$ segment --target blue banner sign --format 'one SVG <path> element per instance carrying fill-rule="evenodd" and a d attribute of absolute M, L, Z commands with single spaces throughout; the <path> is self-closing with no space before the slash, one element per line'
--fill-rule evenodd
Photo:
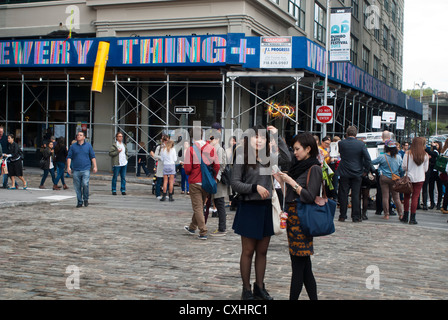
<path fill-rule="evenodd" d="M 107 67 L 202 67 L 240 65 L 244 68 L 257 69 L 271 65 L 276 69 L 304 69 L 324 77 L 326 64 L 324 48 L 304 37 L 247 37 L 243 34 L 232 33 L 223 35 L 214 35 L 151 37 L 58 39 L 8 40 L 0 41 L 0 69 L 14 67 L 43 67 L 94 67 L 99 41 L 106 41 L 110 43 L 110 48 Z M 410 99 L 403 93 L 388 86 L 383 82 L 348 62 L 330 62 L 329 78 L 337 82 L 386 102 L 422 114 L 422 105 L 414 99 Z"/>

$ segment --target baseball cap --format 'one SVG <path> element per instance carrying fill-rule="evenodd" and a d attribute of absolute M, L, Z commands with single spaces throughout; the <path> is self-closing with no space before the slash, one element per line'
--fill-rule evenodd
<path fill-rule="evenodd" d="M 397 147 L 396 143 L 397 142 L 391 139 L 390 139 L 385 141 L 385 145 L 390 148 L 392 148 Z"/>

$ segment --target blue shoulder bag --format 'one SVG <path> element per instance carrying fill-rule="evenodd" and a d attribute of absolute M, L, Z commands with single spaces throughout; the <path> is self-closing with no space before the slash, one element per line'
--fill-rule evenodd
<path fill-rule="evenodd" d="M 296 198 L 297 208 L 297 213 L 302 231 L 306 236 L 316 237 L 329 235 L 335 232 L 334 219 L 337 203 L 331 199 L 328 199 L 325 192 L 325 188 L 322 180 L 323 193 L 323 197 L 317 196 L 314 202 L 310 204 L 301 202 L 300 197 Z M 310 178 L 311 167 L 308 172 L 306 187 L 307 186 Z"/>
<path fill-rule="evenodd" d="M 202 181 L 202 187 L 207 193 L 212 194 L 216 194 L 217 192 L 217 184 L 214 178 L 213 169 L 205 164 L 202 158 L 200 150 L 198 149 L 196 145 L 193 146 L 193 147 L 197 155 L 201 162 L 200 164 Z"/>

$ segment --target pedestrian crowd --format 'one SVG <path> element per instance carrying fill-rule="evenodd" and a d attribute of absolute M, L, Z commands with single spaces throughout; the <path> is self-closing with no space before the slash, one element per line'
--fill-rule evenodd
<path fill-rule="evenodd" d="M 232 228 L 241 238 L 240 270 L 242 282 L 241 298 L 245 300 L 262 299 L 272 301 L 264 282 L 269 244 L 274 233 L 272 201 L 274 193 L 281 201 L 281 206 L 288 215 L 286 228 L 292 271 L 290 299 L 297 300 L 304 285 L 310 299 L 317 300 L 317 288 L 310 257 L 314 254 L 313 237 L 305 234 L 302 230 L 297 210 L 297 199 L 304 203 L 313 203 L 323 192 L 337 201 L 340 208 L 339 222 L 345 222 L 350 207 L 352 222 L 358 223 L 368 219 L 367 212 L 370 199 L 370 189 L 376 188 L 376 214 L 384 213 L 384 219 L 389 220 L 395 206 L 402 223 L 417 224 L 416 215 L 419 208 L 428 210 L 428 188 L 429 192 L 429 208 L 441 209 L 443 213 L 448 213 L 448 176 L 446 171 L 448 155 L 448 139 L 443 146 L 437 141 L 427 148 L 425 138 L 415 137 L 411 143 L 404 141 L 401 148 L 388 131 L 382 133 L 383 142 L 378 146 L 376 159 L 372 159 L 364 141 L 357 138 L 357 129 L 352 126 L 347 129 L 345 139 L 325 137 L 321 139 L 308 133 L 301 133 L 294 136 L 289 147 L 275 126 L 254 126 L 238 140 L 235 136 L 230 137 L 226 149 L 222 140 L 223 126 L 215 122 L 207 133 L 200 127 L 194 127 L 191 133 L 191 140 L 184 136 L 178 138 L 176 145 L 167 134 L 162 135 L 160 145 L 148 153 L 156 163 L 155 197 L 161 201 L 174 201 L 174 180 L 178 170 L 181 174 L 181 193 L 189 195 L 193 213 L 191 219 L 184 229 L 189 235 L 196 235 L 201 240 L 208 240 L 208 235 L 218 237 L 227 235 L 226 216 L 226 199 L 230 202 L 229 207 L 236 209 Z M 40 188 L 44 188 L 45 179 L 51 174 L 54 190 L 59 190 L 59 180 L 64 190 L 68 188 L 64 179 L 64 172 L 73 177 L 73 184 L 77 197 L 77 207 L 88 206 L 90 171 L 97 172 L 95 153 L 84 132 L 80 131 L 70 146 L 66 146 L 63 138 L 46 142 L 41 151 L 42 157 L 40 165 L 43 172 Z M 22 166 L 23 153 L 11 134 L 5 137 L 4 130 L 0 125 L 0 152 L 5 160 L 2 166 L 3 186 L 7 186 L 9 176 L 12 184 L 8 189 L 17 189 L 15 177 L 22 181 L 23 189 L 27 188 Z M 118 131 L 109 151 L 113 174 L 111 186 L 112 195 L 117 196 L 117 180 L 120 175 L 120 193 L 126 196 L 126 175 L 129 156 L 123 133 Z M 138 153 L 138 177 L 142 167 L 147 177 L 151 174 L 146 166 L 146 150 L 141 142 Z M 396 190 L 396 181 L 406 176 L 410 180 L 411 190 L 403 194 Z M 218 218 L 218 228 L 210 233 L 207 224 L 210 207 Z M 251 272 L 254 261 L 255 281 L 251 286 Z M 436 185 L 439 196 L 433 198 Z M 445 160 L 443 169 L 439 163 L 440 159 Z M 215 188 L 213 192 L 208 191 L 209 185 Z M 420 205 L 420 195 L 424 205 Z"/>

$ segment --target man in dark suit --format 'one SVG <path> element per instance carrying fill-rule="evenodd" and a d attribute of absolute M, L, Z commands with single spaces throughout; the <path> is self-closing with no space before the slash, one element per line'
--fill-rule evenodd
<path fill-rule="evenodd" d="M 338 195 L 340 206 L 340 212 L 339 221 L 343 221 L 347 218 L 348 196 L 351 188 L 351 194 L 352 208 L 351 217 L 353 222 L 361 222 L 360 192 L 361 188 L 362 176 L 366 174 L 369 170 L 371 162 L 371 159 L 364 142 L 356 139 L 357 131 L 356 127 L 351 126 L 347 128 L 346 139 L 339 142 L 339 149 L 341 160 L 337 170 L 337 172 L 340 178 Z"/>

